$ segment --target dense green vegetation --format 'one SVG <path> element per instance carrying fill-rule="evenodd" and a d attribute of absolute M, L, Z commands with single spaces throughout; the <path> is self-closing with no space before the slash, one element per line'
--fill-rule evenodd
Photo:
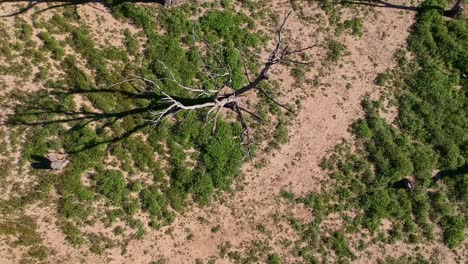
<path fill-rule="evenodd" d="M 354 258 L 346 243 L 346 236 L 341 233 L 319 234 L 318 230 L 325 216 L 339 212 L 346 223 L 342 231 L 348 234 L 358 234 L 367 229 L 380 242 L 393 243 L 399 240 L 417 244 L 423 240 L 442 239 L 449 248 L 455 249 L 463 243 L 468 217 L 468 117 L 467 113 L 468 65 L 468 19 L 465 15 L 454 19 L 445 19 L 439 10 L 444 10 L 446 2 L 429 0 L 422 4 L 412 33 L 410 37 L 408 50 L 415 56 L 411 60 L 402 49 L 395 55 L 399 67 L 378 76 L 376 82 L 383 87 L 385 96 L 378 100 L 365 99 L 362 104 L 366 115 L 351 126 L 356 139 L 354 148 L 348 143 L 339 144 L 322 163 L 322 167 L 328 170 L 336 186 L 328 193 L 314 194 L 296 200 L 310 207 L 316 217 L 312 223 L 300 223 L 293 219 L 291 223 L 309 246 L 298 248 L 298 254 L 309 261 L 315 260 L 318 251 L 325 260 L 327 255 L 320 244 L 320 240 L 326 241 L 339 258 Z M 414 179 L 415 187 L 409 192 L 396 184 L 403 178 Z M 393 108 L 399 112 L 394 121 L 383 118 L 382 113 Z M 384 218 L 392 223 L 389 231 L 380 231 Z M 357 212 L 355 217 L 346 216 L 348 212 Z M 434 231 L 436 225 L 442 229 L 442 233 Z M 362 241 L 362 249 L 367 244 Z"/>
<path fill-rule="evenodd" d="M 129 83 L 115 86 L 111 90 L 92 88 L 110 84 L 134 72 L 153 79 L 169 77 L 167 72 L 155 60 L 162 60 L 183 84 L 192 85 L 197 76 L 202 77 L 197 66 L 200 62 L 200 51 L 193 47 L 186 50 L 181 45 L 192 45 L 191 31 L 193 27 L 211 44 L 225 47 L 222 56 L 233 68 L 233 82 L 238 88 L 243 82 L 236 47 L 256 47 L 259 41 L 256 36 L 240 26 L 249 22 L 246 17 L 226 11 L 214 11 L 202 16 L 197 24 L 189 20 L 187 12 L 177 9 L 162 12 L 163 29 L 167 31 L 165 35 L 152 38 L 151 33 L 154 29 L 152 18 L 143 16 L 144 9 L 125 3 L 121 11 L 134 12 L 124 14 L 146 29 L 148 41 L 145 47 L 145 59 L 139 69 L 129 69 L 117 62 L 128 62 L 126 52 L 113 47 L 98 49 L 90 37 L 85 25 L 74 27 L 67 21 L 61 21 L 61 27 L 70 29 L 70 43 L 74 43 L 74 49 L 86 59 L 87 66 L 95 71 L 95 80 L 77 67 L 75 57 L 67 56 L 61 64 L 68 75 L 63 80 L 49 81 L 48 85 L 57 94 L 55 99 L 44 95 L 39 103 L 40 111 L 29 115 L 30 108 L 18 109 L 19 122 L 34 122 L 45 123 L 49 120 L 63 118 L 60 114 L 56 117 L 43 114 L 52 111 L 65 114 L 71 118 L 76 117 L 80 114 L 85 115 L 84 120 L 67 122 L 71 127 L 64 137 L 59 135 L 65 131 L 58 121 L 33 130 L 30 138 L 36 139 L 26 151 L 25 159 L 35 155 L 45 155 L 48 150 L 61 148 L 74 154 L 72 163 L 65 173 L 60 189 L 62 193 L 61 212 L 68 217 L 85 217 L 87 206 L 77 204 L 96 199 L 94 191 L 105 196 L 113 205 L 120 205 L 127 209 L 129 189 L 122 173 L 116 170 L 104 170 L 100 165 L 109 152 L 121 162 L 114 165 L 133 175 L 138 172 L 149 172 L 152 176 L 153 186 L 145 186 L 141 192 L 141 207 L 157 219 L 173 219 L 162 214 L 170 214 L 167 210 L 168 205 L 177 210 L 182 210 L 188 193 L 194 193 L 197 201 L 208 202 L 215 188 L 228 188 L 233 177 L 237 175 L 243 153 L 239 138 L 239 126 L 221 121 L 215 138 L 209 133 L 210 127 L 204 127 L 204 113 L 187 113 L 176 117 L 184 122 L 166 123 L 155 128 L 147 127 L 148 112 L 158 110 L 158 95 L 156 91 L 145 98 L 137 99 L 138 88 Z M 95 110 L 83 108 L 75 113 L 75 104 L 71 99 L 73 94 L 81 94 L 89 100 Z M 186 92 L 170 81 L 160 81 L 171 94 L 187 96 Z M 96 175 L 91 177 L 94 182 L 92 187 L 85 187 L 79 181 L 88 170 L 96 170 Z M 45 48 L 53 51 L 54 59 L 58 59 L 55 42 L 44 34 Z M 168 157 L 169 169 L 162 171 L 160 161 L 154 159 L 154 153 L 158 153 L 160 157 Z M 190 163 L 186 152 L 195 148 L 197 154 Z M 125 31 L 127 48 L 136 50 L 129 38 Z M 92 130 L 88 124 L 94 120 L 101 128 Z M 133 137 L 135 133 L 145 134 L 147 138 Z M 54 141 L 46 141 L 45 137 L 54 137 Z M 151 23 L 151 27 L 144 27 L 144 23 Z M 236 29 L 235 34 L 227 33 Z"/>
<path fill-rule="evenodd" d="M 61 8 L 48 17 L 33 20 L 39 42 L 33 39 L 33 29 L 25 20 L 18 19 L 18 42 L 12 47 L 2 40 L 1 53 L 12 58 L 12 66 L 0 70 L 24 78 L 30 78 L 46 88 L 30 94 L 12 92 L 9 96 L 19 103 L 9 121 L 16 134 L 11 134 L 11 140 L 21 150 L 20 171 L 29 170 L 29 164 L 40 166 L 41 159 L 51 151 L 63 151 L 70 154 L 71 163 L 57 176 L 42 170 L 31 169 L 28 173 L 33 177 L 35 188 L 18 193 L 19 197 L 4 203 L 12 205 L 11 211 L 20 210 L 36 202 L 46 203 L 53 191 L 58 194 L 58 225 L 73 246 L 89 245 L 92 253 L 102 253 L 104 249 L 119 245 L 100 235 L 81 231 L 83 227 L 100 221 L 110 228 L 118 222 L 127 225 L 115 227 L 114 232 L 117 237 L 130 229 L 130 238 L 140 239 L 149 227 L 157 229 L 173 221 L 175 216 L 193 202 L 204 205 L 210 202 L 217 191 L 229 189 L 246 157 L 246 152 L 240 137 L 242 130 L 240 124 L 229 116 L 218 119 L 216 134 L 212 134 L 213 123 L 206 124 L 206 111 L 189 111 L 163 120 L 156 126 L 151 126 L 152 113 L 167 107 L 167 103 L 161 100 L 161 92 L 155 87 L 148 87 L 141 81 L 119 82 L 137 75 L 156 81 L 161 89 L 182 100 L 201 102 L 207 99 L 182 89 L 172 78 L 187 86 L 197 86 L 207 89 L 228 82 L 232 88 L 238 89 L 247 83 L 242 55 L 247 62 L 246 67 L 255 72 L 259 66 L 253 51 L 259 51 L 267 40 L 264 33 L 257 30 L 254 21 L 247 16 L 220 6 L 231 6 L 227 1 L 198 17 L 201 7 L 194 3 L 171 9 L 138 5 L 127 1 L 108 3 L 114 17 L 138 26 L 141 31 L 135 34 L 127 29 L 122 30 L 122 46 L 98 43 L 92 33 L 92 29 L 77 16 L 72 7 Z M 274 113 L 278 118 L 276 129 L 270 130 L 273 122 L 269 120 L 253 124 L 253 128 L 259 131 L 256 142 L 275 141 L 275 147 L 287 139 L 286 122 L 277 106 L 259 95 L 258 109 L 262 118 Z M 23 59 L 29 68 L 33 63 L 40 71 L 33 77 L 31 71 L 22 73 L 14 61 Z M 204 70 L 203 66 L 220 76 L 215 83 Z M 262 84 L 268 92 L 277 93 L 277 86 Z M 30 253 L 43 259 L 42 247 Z M 143 213 L 149 217 L 144 221 L 135 218 L 137 213 Z M 6 30 L 0 38 L 11 39 Z M 9 165 L 1 163 L 7 174 Z M 25 48 L 26 42 L 32 49 Z"/>

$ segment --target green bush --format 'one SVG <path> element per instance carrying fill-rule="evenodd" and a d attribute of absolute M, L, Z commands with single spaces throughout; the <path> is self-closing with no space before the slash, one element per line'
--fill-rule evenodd
<path fill-rule="evenodd" d="M 325 60 L 328 62 L 336 62 L 340 60 L 343 55 L 344 51 L 346 50 L 346 46 L 338 41 L 334 40 L 329 40 L 327 44 L 328 46 L 328 51 Z"/>
<path fill-rule="evenodd" d="M 442 226 L 444 229 L 443 236 L 444 234 L 444 241 L 447 245 L 448 247 L 453 248 L 454 248 L 458 246 L 464 241 L 464 236 L 466 225 L 464 218 L 459 216 L 448 216 L 442 220 Z"/>
<path fill-rule="evenodd" d="M 167 199 L 162 195 L 157 187 L 152 186 L 148 188 L 141 191 L 140 194 L 142 206 L 142 208 L 153 216 L 156 217 L 161 218 L 164 216 L 168 203 Z"/>
<path fill-rule="evenodd" d="M 139 50 L 139 44 L 138 40 L 134 37 L 130 31 L 131 30 L 125 29 L 123 32 L 125 38 L 124 39 L 124 44 L 126 48 L 129 55 L 135 56 L 138 54 Z"/>
<path fill-rule="evenodd" d="M 48 255 L 49 257 L 49 252 L 47 248 L 48 247 L 42 246 L 32 246 L 34 247 L 30 247 L 28 251 L 28 255 L 34 258 L 42 261 L 43 260 L 47 259 Z"/>
<path fill-rule="evenodd" d="M 85 243 L 85 239 L 83 235 L 79 229 L 72 223 L 68 221 L 63 221 L 62 223 L 61 221 L 59 226 L 64 234 L 65 234 L 65 238 L 74 246 L 77 247 Z"/>
<path fill-rule="evenodd" d="M 52 36 L 47 32 L 42 32 L 38 34 L 38 37 L 42 40 L 44 44 L 44 48 L 50 51 L 52 55 L 52 58 L 56 60 L 60 60 L 64 57 L 65 53 L 65 52 L 60 43 Z"/>
<path fill-rule="evenodd" d="M 346 20 L 342 23 L 339 23 L 336 28 L 336 35 L 340 35 L 343 31 L 350 29 L 351 30 L 351 34 L 356 36 L 361 37 L 363 33 L 362 30 L 362 19 L 360 18 L 351 18 L 353 19 Z"/>
<path fill-rule="evenodd" d="M 281 190 L 280 193 L 280 197 L 284 198 L 285 199 L 290 201 L 294 201 L 295 197 L 296 196 L 292 193 L 284 190 Z"/>
<path fill-rule="evenodd" d="M 214 192 L 213 180 L 212 179 L 209 175 L 205 173 L 200 173 L 202 174 L 196 175 L 193 177 L 197 180 L 195 180 L 194 184 L 191 190 L 194 193 L 195 197 L 194 197 L 196 201 L 200 204 L 204 205 L 208 204 L 211 200 L 212 196 Z"/>
<path fill-rule="evenodd" d="M 206 135 L 199 140 L 202 147 L 202 161 L 206 169 L 206 173 L 211 176 L 214 188 L 226 189 L 230 184 L 233 177 L 239 174 L 239 170 L 243 160 L 244 151 L 240 141 L 235 139 L 234 136 L 240 134 L 240 127 L 233 129 L 232 126 L 238 126 L 238 124 L 232 125 L 226 123 L 218 120 L 217 136 L 221 141 L 214 140 L 209 136 Z"/>
<path fill-rule="evenodd" d="M 25 21 L 21 19 L 18 19 L 15 24 L 16 27 L 18 28 L 17 33 L 17 37 L 21 40 L 25 42 L 27 42 L 31 40 L 33 33 L 33 29 L 31 25 L 30 25 Z"/>
<path fill-rule="evenodd" d="M 268 260 L 268 264 L 281 264 L 283 263 L 280 257 L 276 254 L 271 254 L 273 255 L 269 255 Z"/>
<path fill-rule="evenodd" d="M 115 204 L 119 204 L 127 198 L 129 191 L 127 188 L 127 184 L 125 179 L 121 171 L 117 170 L 106 170 L 102 171 L 98 171 L 95 176 L 94 174 L 94 179 L 96 183 L 96 191 L 101 194 L 108 198 L 111 203 Z"/>
<path fill-rule="evenodd" d="M 339 232 L 335 232 L 331 238 L 330 236 L 330 241 L 331 247 L 335 252 L 339 258 L 353 258 L 353 254 L 349 248 L 348 242 L 346 238 L 343 233 Z"/>

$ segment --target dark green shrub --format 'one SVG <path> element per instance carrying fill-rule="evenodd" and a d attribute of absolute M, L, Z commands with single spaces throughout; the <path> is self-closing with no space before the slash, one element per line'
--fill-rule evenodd
<path fill-rule="evenodd" d="M 232 1 L 230 0 L 221 0 L 220 2 L 222 7 L 225 8 L 231 8 L 232 6 Z"/>
<path fill-rule="evenodd" d="M 59 226 L 64 234 L 65 234 L 65 237 L 70 244 L 76 247 L 77 247 L 85 243 L 85 239 L 82 234 L 80 230 L 72 223 L 68 221 L 62 221 Z"/>
<path fill-rule="evenodd" d="M 280 257 L 276 254 L 271 254 L 273 255 L 269 255 L 268 260 L 268 264 L 281 264 L 283 263 Z"/>
<path fill-rule="evenodd" d="M 160 192 L 159 188 L 153 186 L 148 188 L 141 191 L 140 196 L 142 205 L 142 209 L 146 211 L 156 218 L 161 219 L 166 216 L 168 203 L 167 199 Z"/>
<path fill-rule="evenodd" d="M 346 238 L 343 233 L 339 232 L 335 232 L 331 238 L 330 236 L 330 241 L 331 247 L 335 252 L 339 258 L 353 258 L 353 254 L 349 248 L 348 242 Z"/>
<path fill-rule="evenodd" d="M 33 29 L 31 25 L 30 25 L 25 21 L 21 19 L 18 19 L 16 26 L 18 28 L 17 33 L 17 37 L 21 40 L 25 42 L 30 41 L 33 34 Z"/>
<path fill-rule="evenodd" d="M 139 50 L 139 44 L 138 40 L 134 37 L 130 31 L 131 30 L 125 29 L 123 33 L 125 37 L 124 42 L 125 48 L 126 46 L 127 51 L 130 55 L 135 56 L 138 54 Z"/>
<path fill-rule="evenodd" d="M 52 58 L 56 60 L 60 60 L 64 57 L 65 53 L 65 52 L 61 45 L 56 39 L 47 32 L 42 32 L 38 34 L 38 37 L 42 40 L 44 44 L 44 48 L 48 50 L 52 53 Z"/>
<path fill-rule="evenodd" d="M 212 196 L 214 192 L 214 188 L 212 179 L 209 175 L 205 173 L 200 173 L 202 174 L 195 175 L 194 178 L 196 179 L 193 186 L 191 190 L 194 193 L 195 197 L 194 197 L 197 202 L 203 205 L 204 205 L 208 204 L 211 200 Z"/>
<path fill-rule="evenodd" d="M 329 62 L 336 62 L 340 60 L 343 55 L 343 53 L 346 49 L 346 46 L 343 44 L 335 40 L 331 40 L 329 41 L 328 42 L 328 51 L 325 60 Z"/>
<path fill-rule="evenodd" d="M 287 200 L 292 201 L 295 199 L 295 195 L 293 193 L 283 190 L 281 190 L 280 195 L 283 198 Z"/>
<path fill-rule="evenodd" d="M 28 249 L 28 255 L 34 258 L 42 261 L 43 260 L 47 259 L 48 255 L 49 257 L 49 252 L 46 246 L 34 246 Z"/>
<path fill-rule="evenodd" d="M 232 126 L 224 122 L 218 121 L 217 137 L 222 140 L 218 141 L 214 140 L 209 136 L 205 136 L 200 139 L 202 146 L 203 155 L 202 156 L 202 162 L 205 164 L 206 172 L 211 177 L 215 188 L 226 189 L 230 184 L 233 177 L 239 174 L 240 165 L 241 165 L 244 152 L 241 142 L 233 138 L 235 134 L 240 133 L 238 126 L 235 130 Z"/>
<path fill-rule="evenodd" d="M 96 191 L 101 194 L 108 198 L 111 203 L 115 204 L 120 204 L 124 200 L 125 200 L 129 192 L 127 188 L 127 184 L 125 179 L 121 171 L 115 170 L 106 170 L 102 171 L 98 171 L 94 178 L 96 182 Z"/>
<path fill-rule="evenodd" d="M 448 247 L 453 248 L 454 248 L 460 245 L 464 240 L 465 229 L 466 225 L 465 221 L 463 217 L 457 216 L 449 216 L 443 219 L 442 220 L 442 226 L 444 230 L 443 233 L 444 237 L 444 241 L 447 245 Z"/>

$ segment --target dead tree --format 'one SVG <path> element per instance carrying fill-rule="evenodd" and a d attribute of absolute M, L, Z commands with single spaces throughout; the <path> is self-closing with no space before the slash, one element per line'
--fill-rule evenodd
<path fill-rule="evenodd" d="M 138 76 L 131 80 L 139 79 L 155 87 L 163 96 L 162 100 L 168 105 L 165 109 L 155 112 L 151 112 L 152 118 L 150 121 L 155 126 L 165 117 L 184 111 L 207 109 L 206 119 L 207 123 L 213 122 L 212 132 L 216 133 L 216 125 L 222 109 L 227 109 L 234 112 L 243 129 L 241 136 L 243 143 L 247 148 L 249 154 L 252 141 L 249 127 L 244 118 L 244 113 L 251 115 L 256 119 L 260 118 L 254 113 L 245 108 L 241 105 L 240 98 L 252 92 L 257 92 L 263 94 L 266 98 L 286 111 L 294 112 L 283 104 L 274 99 L 273 97 L 260 87 L 261 82 L 268 80 L 270 71 L 275 65 L 285 63 L 306 65 L 310 63 L 294 59 L 295 55 L 317 46 L 317 44 L 302 48 L 293 49 L 283 41 L 283 29 L 291 13 L 291 10 L 283 20 L 276 32 L 276 41 L 275 46 L 271 52 L 255 78 L 250 78 L 247 68 L 244 61 L 244 73 L 248 83 L 239 89 L 235 89 L 231 87 L 229 65 L 226 66 L 227 70 L 224 74 L 211 72 L 202 61 L 203 69 L 208 77 L 215 83 L 216 78 L 222 76 L 229 76 L 228 81 L 212 90 L 207 90 L 200 87 L 189 87 L 179 83 L 168 67 L 161 60 L 159 62 L 163 69 L 168 72 L 170 77 L 165 79 L 177 84 L 181 88 L 191 93 L 195 96 L 205 96 L 208 98 L 202 103 L 184 103 L 169 94 L 169 92 L 162 89 L 158 82 Z M 209 43 L 203 42 L 208 53 L 213 54 L 214 52 L 208 44 Z"/>

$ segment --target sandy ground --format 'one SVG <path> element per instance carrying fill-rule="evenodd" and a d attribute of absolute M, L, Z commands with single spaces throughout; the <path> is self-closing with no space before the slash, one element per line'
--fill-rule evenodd
<path fill-rule="evenodd" d="M 320 83 L 317 87 L 307 83 L 298 91 L 304 97 L 301 110 L 289 129 L 289 142 L 276 151 L 262 154 L 259 158 L 268 161 L 265 167 L 257 169 L 251 164 L 246 164 L 243 169 L 244 175 L 236 191 L 222 195 L 212 205 L 201 208 L 197 206 L 178 216 L 173 224 L 158 231 L 151 231 L 141 240 L 134 240 L 129 243 L 126 254 L 122 256 L 120 248 L 111 249 L 101 256 L 92 254 L 85 249 L 74 248 L 67 244 L 63 235 L 54 222 L 53 216 L 57 208 L 47 207 L 39 209 L 32 207 L 29 214 L 38 219 L 39 229 L 45 245 L 54 249 L 56 254 L 51 256 L 50 263 L 145 263 L 162 259 L 168 263 L 194 263 L 196 258 L 207 260 L 213 257 L 219 258 L 220 246 L 230 242 L 232 249 L 249 247 L 250 242 L 264 240 L 289 264 L 296 260 L 280 242 L 286 238 L 293 241 L 297 239 L 293 231 L 282 219 L 279 224 L 273 221 L 275 215 L 291 215 L 307 221 L 313 217 L 309 211 L 300 206 L 290 204 L 278 198 L 280 190 L 286 190 L 298 196 L 313 192 L 317 192 L 331 184 L 328 176 L 318 165 L 328 150 L 345 138 L 350 138 L 348 131 L 349 125 L 362 115 L 360 101 L 364 95 L 376 93 L 379 88 L 373 83 L 377 73 L 394 66 L 393 53 L 404 45 L 415 13 L 386 9 L 372 13 L 364 18 L 363 25 L 364 35 L 360 38 L 344 34 L 340 39 L 347 47 L 349 54 L 326 71 L 325 76 L 319 77 Z M 373 253 L 358 252 L 356 263 L 374 263 L 383 255 L 399 256 L 409 251 L 405 244 L 395 244 L 384 248 L 372 247 L 366 250 Z M 307 37 L 316 35 L 315 28 L 305 26 L 296 15 L 292 15 L 287 27 L 293 32 Z M 294 82 L 285 69 L 279 68 L 277 78 L 282 80 L 282 87 L 291 87 Z M 273 1 L 273 10 L 290 10 L 289 1 Z M 18 258 L 8 256 L 6 251 L 0 251 L 0 263 L 15 263 Z M 306 74 L 309 79 L 316 79 L 318 65 Z M 455 258 L 453 253 L 444 249 L 442 255 L 447 261 Z M 220 258 L 215 263 L 231 263 L 229 258 Z M 266 232 L 259 231 L 257 226 L 261 224 L 266 227 Z M 212 232 L 212 228 L 219 225 L 219 232 Z M 307 38 L 303 37 L 298 40 L 306 44 Z M 439 245 L 434 245 L 427 250 L 435 250 Z M 318 59 L 322 54 L 318 51 L 316 55 Z M 191 233 L 191 239 L 186 238 Z"/>

